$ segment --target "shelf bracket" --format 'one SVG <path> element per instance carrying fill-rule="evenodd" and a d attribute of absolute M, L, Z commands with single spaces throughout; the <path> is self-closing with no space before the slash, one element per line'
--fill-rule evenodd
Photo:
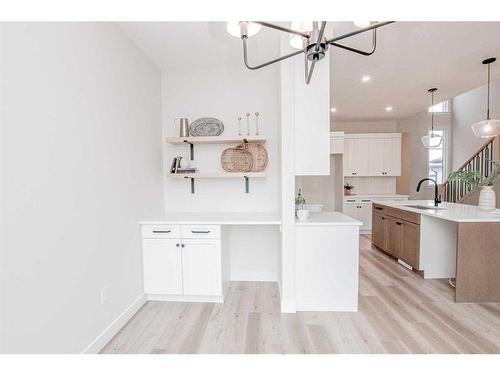
<path fill-rule="evenodd" d="M 247 193 L 248 195 L 249 191 L 249 178 L 248 176 L 244 176 L 245 184 L 245 193 Z"/>
<path fill-rule="evenodd" d="M 191 177 L 187 177 L 186 175 L 185 179 L 188 179 L 189 178 L 190 180 L 191 194 L 194 194 L 195 193 L 195 189 L 194 178 Z"/>
<path fill-rule="evenodd" d="M 184 140 L 184 142 L 189 144 L 190 146 L 190 160 L 194 161 L 194 144 L 186 140 Z"/>

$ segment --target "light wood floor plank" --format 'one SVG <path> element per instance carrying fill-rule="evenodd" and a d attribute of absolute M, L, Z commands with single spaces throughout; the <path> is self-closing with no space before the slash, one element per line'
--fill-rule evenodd
<path fill-rule="evenodd" d="M 372 248 L 370 236 L 360 236 L 360 252 L 359 311 L 355 313 L 301 312 L 294 314 L 281 314 L 277 283 L 263 282 L 231 282 L 225 304 L 196 303 L 148 302 L 108 344 L 101 353 L 295 353 L 500 353 L 500 304 L 456 304 L 453 300 L 454 291 L 446 280 L 425 280 L 376 249 Z"/>

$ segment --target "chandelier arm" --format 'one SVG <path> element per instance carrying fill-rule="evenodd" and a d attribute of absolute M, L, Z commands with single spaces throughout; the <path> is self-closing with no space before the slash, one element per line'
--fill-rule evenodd
<path fill-rule="evenodd" d="M 256 70 L 272 64 L 286 59 L 295 56 L 304 52 L 303 50 L 299 50 L 283 56 L 281 56 L 277 58 L 261 64 L 259 65 L 252 66 L 248 63 L 247 48 L 247 38 L 242 36 L 243 46 L 244 62 L 246 67 L 251 70 Z"/>
<path fill-rule="evenodd" d="M 369 56 L 373 54 L 375 52 L 377 45 L 376 40 L 377 42 L 376 33 L 376 29 L 373 29 L 372 47 L 371 51 L 365 51 L 361 50 L 341 44 L 333 42 L 329 43 L 331 45 L 351 51 L 365 56 Z"/>
<path fill-rule="evenodd" d="M 284 32 L 293 34 L 308 38 L 311 36 L 309 34 L 299 31 L 291 29 L 277 25 L 271 23 L 259 21 L 250 21 L 253 23 L 259 24 L 259 25 L 277 30 Z"/>
<path fill-rule="evenodd" d="M 336 42 L 340 40 L 348 38 L 352 36 L 360 34 L 370 30 L 376 29 L 383 26 L 396 22 L 394 21 L 388 21 L 384 22 L 380 22 L 352 32 L 339 36 L 338 36 L 326 41 L 328 44 L 332 44 L 332 42 Z"/>
<path fill-rule="evenodd" d="M 326 25 L 326 21 L 322 21 L 322 23 L 319 32 L 315 48 L 316 52 L 319 51 L 320 44 L 323 37 Z"/>
<path fill-rule="evenodd" d="M 309 84 L 311 80 L 315 65 L 316 61 L 317 60 L 313 60 L 309 69 L 309 73 L 306 80 L 306 84 Z M 307 65 L 307 61 L 306 59 L 306 63 Z"/>

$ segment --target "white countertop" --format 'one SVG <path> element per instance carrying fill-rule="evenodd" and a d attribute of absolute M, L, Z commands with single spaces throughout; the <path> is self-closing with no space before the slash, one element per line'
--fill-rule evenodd
<path fill-rule="evenodd" d="M 477 206 L 445 202 L 444 202 L 439 205 L 441 209 L 433 210 L 412 208 L 405 206 L 412 205 L 423 205 L 433 207 L 435 202 L 432 200 L 421 200 L 399 201 L 378 201 L 374 200 L 375 203 L 395 208 L 403 209 L 407 211 L 455 222 L 500 222 L 500 209 L 497 209 L 492 212 L 485 212 L 480 210 Z"/>
<path fill-rule="evenodd" d="M 352 195 L 344 195 L 344 198 L 393 198 L 408 198 L 409 196 L 410 195 L 396 194 L 356 194 Z"/>
<path fill-rule="evenodd" d="M 348 216 L 340 212 L 323 212 L 319 213 L 312 213 L 308 219 L 304 221 L 299 221 L 297 218 L 295 224 L 297 226 L 361 226 L 362 222 Z"/>
<path fill-rule="evenodd" d="M 149 219 L 142 220 L 138 223 L 142 225 L 173 224 L 206 224 L 229 225 L 281 225 L 281 217 L 279 213 L 268 213 L 250 212 L 246 213 L 240 212 L 198 212 L 182 212 L 180 213 L 166 213 L 160 216 Z"/>

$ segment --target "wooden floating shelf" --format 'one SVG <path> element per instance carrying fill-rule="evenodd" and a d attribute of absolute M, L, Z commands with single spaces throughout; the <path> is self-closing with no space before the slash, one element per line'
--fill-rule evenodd
<path fill-rule="evenodd" d="M 170 144 L 177 145 L 189 143 L 190 144 L 237 144 L 246 142 L 251 143 L 262 143 L 266 142 L 266 138 L 262 136 L 239 136 L 235 137 L 215 136 L 209 136 L 203 137 L 199 136 L 197 137 L 167 137 L 166 142 Z"/>
<path fill-rule="evenodd" d="M 242 178 L 246 177 L 251 178 L 266 178 L 266 172 L 236 172 L 232 173 L 228 172 L 209 172 L 207 173 L 196 173 L 174 174 L 169 174 L 169 177 L 176 178 L 218 178 L 222 179 L 233 178 Z"/>

